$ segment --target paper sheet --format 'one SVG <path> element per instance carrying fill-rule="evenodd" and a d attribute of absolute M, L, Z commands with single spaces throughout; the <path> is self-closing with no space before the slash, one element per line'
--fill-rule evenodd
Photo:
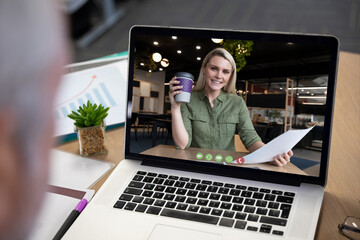
<path fill-rule="evenodd" d="M 244 162 L 241 164 L 252 164 L 268 162 L 272 161 L 274 156 L 287 152 L 293 148 L 306 134 L 312 130 L 314 126 L 308 129 L 294 130 L 290 130 L 277 137 L 265 145 L 254 152 L 243 157 Z M 237 160 L 234 160 L 233 163 L 238 163 Z"/>
<path fill-rule="evenodd" d="M 125 59 L 118 62 L 103 66 L 80 71 L 64 75 L 61 81 L 56 95 L 54 108 L 55 120 L 55 136 L 60 136 L 74 133 L 74 121 L 66 116 L 72 111 L 76 111 L 80 105 L 86 104 L 89 99 L 91 103 L 101 104 L 106 107 L 110 107 L 107 118 L 105 119 L 107 125 L 119 124 L 125 122 L 125 113 L 127 89 L 127 67 L 128 61 Z"/>
<path fill-rule="evenodd" d="M 84 189 L 91 187 L 95 183 L 107 172 L 115 165 L 109 162 L 105 162 L 93 159 L 82 157 L 78 155 L 72 154 L 57 150 L 52 149 L 51 153 L 50 164 L 50 172 L 49 177 L 48 184 L 58 186 L 69 188 L 73 188 Z"/>
<path fill-rule="evenodd" d="M 64 222 L 71 212 L 76 206 L 80 200 L 79 198 L 72 197 L 61 194 L 54 193 L 50 192 L 46 192 L 44 197 L 42 206 L 35 221 L 34 220 L 33 228 L 29 236 L 29 240 L 48 240 L 53 238 Z M 84 196 L 89 202 L 95 191 L 86 189 L 82 190 L 76 190 L 79 191 L 83 191 Z M 85 195 L 91 197 L 85 197 Z"/>

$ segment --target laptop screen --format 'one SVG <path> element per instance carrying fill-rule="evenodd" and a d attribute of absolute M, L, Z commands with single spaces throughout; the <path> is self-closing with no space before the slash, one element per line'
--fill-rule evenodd
<path fill-rule="evenodd" d="M 196 162 L 205 166 L 220 166 L 225 169 L 236 169 L 236 171 L 260 172 L 264 171 L 274 173 L 299 175 L 311 179 L 318 179 L 326 175 L 333 104 L 338 48 L 338 42 L 335 37 L 327 36 L 225 31 L 148 27 L 134 27 L 131 32 L 130 40 L 128 113 L 126 141 L 126 155 L 141 159 L 160 159 L 164 161 L 185 163 Z M 291 130 L 305 130 L 309 131 L 290 147 L 293 155 L 285 166 L 278 166 L 273 160 L 272 151 L 264 151 L 264 160 L 254 163 L 245 161 L 247 155 L 259 147 L 258 143 L 269 144 L 275 139 Z M 174 97 L 174 75 L 182 88 L 181 93 Z"/>

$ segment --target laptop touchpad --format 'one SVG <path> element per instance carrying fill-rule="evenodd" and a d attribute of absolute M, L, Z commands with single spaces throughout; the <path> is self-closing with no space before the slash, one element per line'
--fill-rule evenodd
<path fill-rule="evenodd" d="M 151 234 L 148 239 L 151 240 L 170 240 L 168 239 L 177 240 L 191 239 L 204 240 L 216 240 L 221 238 L 221 235 L 218 234 L 201 231 L 190 229 L 175 227 L 173 226 L 163 225 L 158 224 L 154 228 Z"/>

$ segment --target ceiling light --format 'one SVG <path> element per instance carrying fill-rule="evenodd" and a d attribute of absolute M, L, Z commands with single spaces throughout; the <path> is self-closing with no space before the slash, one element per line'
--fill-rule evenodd
<path fill-rule="evenodd" d="M 154 45 L 158 45 L 159 43 L 156 41 L 153 42 Z"/>
<path fill-rule="evenodd" d="M 196 46 L 196 50 L 197 48 L 198 50 L 201 49 L 201 46 Z"/>
<path fill-rule="evenodd" d="M 215 43 L 220 43 L 224 40 L 223 39 L 211 38 L 211 40 Z"/>
<path fill-rule="evenodd" d="M 327 89 L 327 87 L 296 87 L 294 88 L 289 88 L 290 91 L 291 89 L 298 90 L 302 90 L 300 91 L 307 90 L 314 90 Z"/>
<path fill-rule="evenodd" d="M 159 71 L 163 71 L 163 68 L 159 68 Z"/>
<path fill-rule="evenodd" d="M 140 63 L 141 67 L 142 66 L 146 65 L 144 63 Z"/>
<path fill-rule="evenodd" d="M 172 36 L 172 39 L 176 40 L 177 38 L 177 36 Z"/>
<path fill-rule="evenodd" d="M 200 61 L 201 59 L 201 57 L 197 57 L 197 60 Z"/>
<path fill-rule="evenodd" d="M 164 57 L 161 61 L 161 65 L 164 67 L 168 67 L 169 65 L 169 60 L 165 58 Z"/>
<path fill-rule="evenodd" d="M 152 59 L 156 62 L 160 62 L 162 58 L 161 54 L 156 52 L 152 54 Z"/>
<path fill-rule="evenodd" d="M 280 87 L 280 91 L 281 90 L 284 88 Z"/>
<path fill-rule="evenodd" d="M 177 53 L 180 54 L 183 52 L 181 50 L 177 50 Z"/>
<path fill-rule="evenodd" d="M 149 70 L 149 74 L 150 73 L 153 71 Z"/>

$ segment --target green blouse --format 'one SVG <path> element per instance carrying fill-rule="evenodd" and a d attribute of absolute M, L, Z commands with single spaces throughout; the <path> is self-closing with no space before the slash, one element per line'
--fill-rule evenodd
<path fill-rule="evenodd" d="M 237 132 L 246 148 L 258 141 L 262 141 L 256 132 L 251 121 L 247 107 L 243 99 L 239 96 L 222 91 L 214 101 L 214 107 L 212 108 L 204 91 L 194 91 L 191 95 L 190 103 L 184 104 L 181 105 L 181 110 L 183 122 L 189 137 L 189 142 L 187 147 L 197 147 L 201 148 L 225 150 L 235 151 L 234 135 Z"/>

